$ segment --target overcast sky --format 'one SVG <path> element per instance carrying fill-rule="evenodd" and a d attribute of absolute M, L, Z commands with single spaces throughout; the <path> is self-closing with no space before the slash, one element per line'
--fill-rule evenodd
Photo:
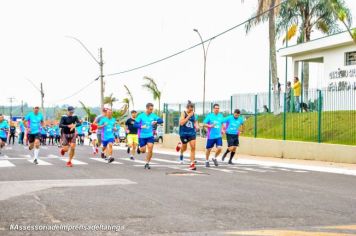
<path fill-rule="evenodd" d="M 0 105 L 9 105 L 8 98 L 15 97 L 18 104 L 23 100 L 31 105 L 40 105 L 40 94 L 26 79 L 32 80 L 38 87 L 42 81 L 45 89 L 45 105 L 64 104 L 78 105 L 79 100 L 91 106 L 98 106 L 100 102 L 99 83 L 95 83 L 79 94 L 67 100 L 62 99 L 77 91 L 99 75 L 99 69 L 96 63 L 75 40 L 64 37 L 68 35 L 77 37 L 98 57 L 98 48 L 102 47 L 105 65 L 104 74 L 114 73 L 150 62 L 195 44 L 200 41 L 193 28 L 197 28 L 205 39 L 245 20 L 252 15 L 256 8 L 256 0 L 248 0 L 243 4 L 238 0 L 215 1 L 211 0 L 182 0 L 178 1 L 158 0 L 133 0 L 127 1 L 111 0 L 63 0 L 57 1 L 43 0 L 1 1 L 0 8 L 1 35 L 0 40 L 0 78 L 1 82 Z M 210 46 L 207 63 L 207 99 L 228 99 L 233 93 L 253 93 L 268 90 L 268 25 L 264 24 L 255 28 L 247 35 L 242 27 L 213 40 Z M 181 55 L 161 63 L 134 72 L 106 78 L 106 95 L 112 93 L 121 100 L 125 97 L 124 83 L 130 88 L 134 96 L 136 109 L 143 108 L 146 102 L 152 101 L 151 95 L 142 89 L 142 77 L 146 75 L 155 79 L 163 93 L 162 98 L 164 102 L 185 102 L 188 98 L 194 101 L 202 100 L 203 70 L 203 54 L 201 46 Z M 352 18 L 356 19 L 356 5 L 354 0 L 345 0 L 354 13 Z M 279 77 L 284 78 L 284 60 L 280 60 Z M 282 47 L 280 39 L 278 47 Z"/>

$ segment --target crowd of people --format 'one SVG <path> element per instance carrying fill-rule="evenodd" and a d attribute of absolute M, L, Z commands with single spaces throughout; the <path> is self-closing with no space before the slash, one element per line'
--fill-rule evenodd
<path fill-rule="evenodd" d="M 76 144 L 83 145 L 84 143 L 85 134 L 82 120 L 76 115 L 74 107 L 70 106 L 67 109 L 67 114 L 62 116 L 59 122 L 53 122 L 46 126 L 40 108 L 36 106 L 33 111 L 26 115 L 22 120 L 18 122 L 19 132 L 18 139 L 19 144 L 28 145 L 30 151 L 33 151 L 33 163 L 38 164 L 39 153 L 41 145 L 58 145 L 62 157 L 68 153 L 69 158 L 65 165 L 69 167 L 73 166 L 72 160 L 75 156 Z M 220 108 L 218 104 L 214 104 L 212 113 L 208 114 L 203 121 L 203 127 L 207 130 L 206 153 L 205 167 L 210 167 L 210 155 L 213 148 L 217 148 L 212 160 L 215 166 L 219 166 L 217 158 L 222 153 L 223 141 L 223 136 L 225 134 L 228 146 L 222 157 L 223 162 L 230 152 L 228 164 L 233 164 L 232 160 L 236 154 L 239 143 L 239 136 L 243 129 L 244 119 L 240 114 L 240 110 L 236 109 L 232 114 L 225 117 L 220 112 Z M 126 120 L 125 124 L 127 137 L 127 152 L 131 160 L 135 160 L 137 154 L 145 154 L 145 169 L 151 169 L 150 163 L 152 159 L 155 140 L 154 137 L 154 130 L 156 126 L 162 124 L 164 120 L 154 113 L 154 104 L 148 103 L 145 111 L 139 114 L 137 111 L 131 111 L 131 116 Z M 105 107 L 90 125 L 88 132 L 93 155 L 98 155 L 98 158 L 102 158 L 111 164 L 115 159 L 113 153 L 113 146 L 117 140 L 117 133 L 120 127 L 114 117 L 111 109 Z M 196 170 L 196 162 L 195 158 L 196 150 L 196 142 L 197 132 L 199 128 L 198 122 L 198 118 L 194 111 L 194 104 L 189 101 L 185 110 L 181 114 L 179 122 L 179 129 L 180 141 L 175 150 L 180 153 L 179 161 L 183 164 L 184 154 L 190 145 L 190 161 L 189 170 Z M 0 152 L 7 142 L 14 144 L 16 129 L 14 122 L 8 122 L 0 113 Z"/>

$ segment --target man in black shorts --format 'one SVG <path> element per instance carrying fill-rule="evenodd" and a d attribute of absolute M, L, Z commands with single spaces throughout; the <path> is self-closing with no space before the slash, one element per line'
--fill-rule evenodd
<path fill-rule="evenodd" d="M 76 115 L 74 115 L 74 107 L 70 106 L 69 106 L 67 110 L 68 110 L 67 115 L 62 116 L 59 126 L 62 130 L 61 131 L 61 137 L 62 143 L 61 154 L 63 157 L 65 153 L 68 152 L 70 146 L 69 156 L 69 160 L 66 164 L 67 167 L 72 167 L 72 160 L 74 156 L 75 152 L 76 142 L 76 135 L 77 137 L 76 128 L 78 126 L 80 126 L 80 121 Z"/>

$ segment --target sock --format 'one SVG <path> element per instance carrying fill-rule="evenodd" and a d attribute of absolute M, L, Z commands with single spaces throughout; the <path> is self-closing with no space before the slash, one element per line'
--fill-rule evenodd
<path fill-rule="evenodd" d="M 230 156 L 230 160 L 229 161 L 231 162 L 235 154 L 235 152 L 231 152 Z"/>
<path fill-rule="evenodd" d="M 38 159 L 39 152 L 39 148 L 35 148 L 34 151 L 34 159 Z"/>
<path fill-rule="evenodd" d="M 224 154 L 225 157 L 230 151 L 229 152 L 228 148 Z"/>

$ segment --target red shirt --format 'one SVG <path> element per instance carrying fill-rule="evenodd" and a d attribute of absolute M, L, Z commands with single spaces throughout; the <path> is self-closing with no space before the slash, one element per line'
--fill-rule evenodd
<path fill-rule="evenodd" d="M 98 126 L 97 125 L 93 123 L 92 125 L 91 123 L 90 129 L 91 127 L 91 132 L 94 133 L 96 133 L 98 128 Z"/>

